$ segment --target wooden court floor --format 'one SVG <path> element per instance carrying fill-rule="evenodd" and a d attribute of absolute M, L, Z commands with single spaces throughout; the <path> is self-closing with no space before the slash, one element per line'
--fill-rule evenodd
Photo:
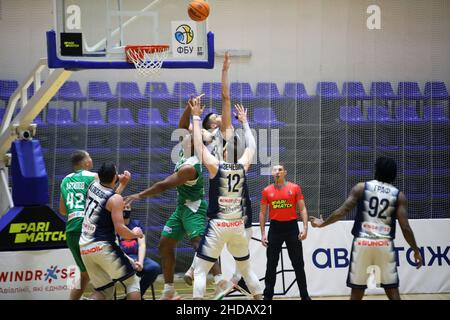
<path fill-rule="evenodd" d="M 450 293 L 440 293 L 436 294 L 402 294 L 401 297 L 404 300 L 450 300 Z M 178 293 L 182 298 L 184 300 L 192 300 L 192 287 L 187 285 L 182 279 L 182 274 L 177 274 L 175 277 L 175 287 Z M 154 288 L 156 299 L 159 299 L 164 285 L 162 277 L 160 275 L 154 284 Z M 312 296 L 312 300 L 348 300 L 350 296 Z M 205 296 L 205 299 L 212 299 L 214 296 L 214 286 L 211 281 L 211 279 L 209 279 Z M 385 295 L 372 295 L 364 297 L 364 300 L 388 300 Z M 244 296 L 234 296 L 225 298 L 226 300 L 239 299 L 249 299 Z M 149 287 L 144 298 L 150 300 L 152 297 L 151 289 Z M 273 299 L 286 300 L 296 300 L 300 298 L 286 298 L 276 297 Z M 120 287 L 117 292 L 120 296 Z"/>

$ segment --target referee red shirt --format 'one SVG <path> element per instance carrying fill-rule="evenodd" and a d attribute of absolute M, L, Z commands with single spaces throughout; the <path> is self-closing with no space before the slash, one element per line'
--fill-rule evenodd
<path fill-rule="evenodd" d="M 300 186 L 291 182 L 287 182 L 282 188 L 278 188 L 274 183 L 266 187 L 262 192 L 261 204 L 269 206 L 269 217 L 271 220 L 282 221 L 291 221 L 297 219 L 296 206 L 296 201 L 304 199 Z"/>

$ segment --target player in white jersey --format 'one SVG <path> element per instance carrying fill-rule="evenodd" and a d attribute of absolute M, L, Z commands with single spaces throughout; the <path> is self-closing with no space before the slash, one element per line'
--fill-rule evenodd
<path fill-rule="evenodd" d="M 98 171 L 99 182 L 93 182 L 89 187 L 87 195 L 86 204 L 81 236 L 79 244 L 82 259 L 96 292 L 92 298 L 97 299 L 109 299 L 113 297 L 115 282 L 122 282 L 127 290 L 127 299 L 141 300 L 139 279 L 135 274 L 136 264 L 123 253 L 116 241 L 116 233 L 124 239 L 134 239 L 143 237 L 142 229 L 136 227 L 131 230 L 124 224 L 123 213 L 124 203 L 121 195 L 115 193 L 113 189 L 119 178 L 114 163 L 104 163 Z"/>
<path fill-rule="evenodd" d="M 244 127 L 246 143 L 246 148 L 241 158 L 235 163 L 219 161 L 203 144 L 200 123 L 200 116 L 203 110 L 198 99 L 194 99 L 190 104 L 193 121 L 193 130 L 194 146 L 196 153 L 208 170 L 210 179 L 208 210 L 207 214 L 210 219 L 195 258 L 193 299 L 203 299 L 206 285 L 206 275 L 214 263 L 218 259 L 225 244 L 227 245 L 228 250 L 235 259 L 238 267 L 255 299 L 262 299 L 262 291 L 257 277 L 251 269 L 249 258 L 248 240 L 245 234 L 244 223 L 244 209 L 243 209 L 245 174 L 249 168 L 256 149 L 256 143 L 248 124 L 246 111 L 242 106 L 237 106 L 238 115 Z"/>
<path fill-rule="evenodd" d="M 351 289 L 351 300 L 361 300 L 367 287 L 368 275 L 368 268 L 374 265 L 379 272 L 381 286 L 385 289 L 386 294 L 391 301 L 400 299 L 398 288 L 399 284 L 393 240 L 395 236 L 396 219 L 398 219 L 404 237 L 414 252 L 416 267 L 420 268 L 422 264 L 422 258 L 416 243 L 414 235 L 407 218 L 407 202 L 405 194 L 392 185 L 397 173 L 397 167 L 394 160 L 384 157 L 379 157 L 376 162 L 375 179 L 367 182 L 361 182 L 354 186 L 349 196 L 340 208 L 333 212 L 326 221 L 314 217 L 310 218 L 312 226 L 322 228 L 343 218 L 357 205 L 357 212 L 352 232 L 354 237 L 351 254 L 347 284 Z"/>

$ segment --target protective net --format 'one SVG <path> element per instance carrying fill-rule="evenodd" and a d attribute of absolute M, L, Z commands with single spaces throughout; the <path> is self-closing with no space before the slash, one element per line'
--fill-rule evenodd
<path fill-rule="evenodd" d="M 241 103 L 249 109 L 250 127 L 256 130 L 258 146 L 257 162 L 249 172 L 249 185 L 253 208 L 253 221 L 258 222 L 259 202 L 262 189 L 271 183 L 270 166 L 279 163 L 284 164 L 288 172 L 288 180 L 298 183 L 302 188 L 309 214 L 327 216 L 342 204 L 354 184 L 374 178 L 375 158 L 384 155 L 394 158 L 398 165 L 398 175 L 394 185 L 407 194 L 410 219 L 450 218 L 450 133 L 448 89 L 450 85 L 448 56 L 450 5 L 448 1 L 381 1 L 381 29 L 371 29 L 366 25 L 368 2 L 304 1 L 285 1 L 281 10 L 271 1 L 261 1 L 258 15 L 248 6 L 249 19 L 266 20 L 265 26 L 258 25 L 258 35 L 252 34 L 244 24 L 227 24 L 234 38 L 225 43 L 234 48 L 251 49 L 252 57 L 232 57 L 230 75 L 232 104 Z M 195 71 L 163 70 L 157 83 L 134 78 L 132 71 L 89 71 L 76 73 L 42 113 L 37 135 L 44 149 L 51 188 L 50 192 L 52 208 L 58 208 L 60 181 L 70 170 L 69 156 L 74 149 L 87 149 L 94 161 L 94 171 L 105 161 L 116 161 L 121 171 L 126 169 L 132 172 L 132 180 L 124 195 L 138 192 L 170 175 L 175 167 L 170 157 L 179 141 L 172 136 L 188 98 L 203 92 L 207 111 L 221 112 L 220 77 L 222 58 L 217 56 L 215 70 Z M 172 190 L 150 199 L 133 203 L 133 217 L 141 220 L 146 227 L 147 245 L 150 257 L 160 262 L 157 247 L 163 225 L 175 209 L 176 190 Z M 239 20 L 241 13 L 229 1 L 209 1 L 224 21 Z M 178 246 L 176 272 L 184 272 L 190 264 L 194 252 L 185 238 Z M 291 28 L 288 38 L 277 21 L 285 21 Z M 208 191 L 208 178 L 204 189 Z M 235 127 L 241 127 L 233 120 Z"/>

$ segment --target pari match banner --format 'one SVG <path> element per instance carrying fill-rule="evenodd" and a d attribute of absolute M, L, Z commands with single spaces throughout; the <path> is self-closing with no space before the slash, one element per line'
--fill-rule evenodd
<path fill-rule="evenodd" d="M 409 221 L 422 255 L 424 264 L 420 269 L 416 269 L 412 250 L 404 239 L 398 222 L 396 229 L 395 249 L 400 286 L 400 293 L 437 293 L 450 292 L 450 219 L 422 219 Z M 311 296 L 329 296 L 350 295 L 350 288 L 346 287 L 352 240 L 351 229 L 354 221 L 341 221 L 332 225 L 319 229 L 312 228 L 309 224 L 307 240 L 303 241 L 303 255 L 307 280 L 308 290 Z M 299 292 L 291 262 L 288 255 L 287 249 L 283 247 L 277 269 L 277 279 L 275 290 L 275 296 L 299 297 Z M 252 268 L 256 273 L 263 288 L 266 268 L 266 249 L 260 243 L 261 236 L 259 226 L 253 226 L 252 231 L 252 239 L 250 243 L 250 256 Z M 230 278 L 234 272 L 235 261 L 225 248 L 221 257 L 222 271 L 225 277 Z M 384 290 L 375 279 L 375 283 L 366 290 L 366 294 L 384 294 Z M 270 229 L 267 225 L 266 232 Z M 368 276 L 372 270 L 368 270 Z"/>
<path fill-rule="evenodd" d="M 30 207 L 17 207 L 13 208 L 0 219 L 0 251 L 12 251 L 35 250 L 52 249 L 67 248 L 66 242 L 65 225 L 65 221 L 56 213 L 50 208 L 46 206 L 32 206 Z"/>
<path fill-rule="evenodd" d="M 79 271 L 66 244 L 65 223 L 63 219 L 48 206 L 33 206 L 31 207 L 14 207 L 0 219 L 0 300 L 59 299 L 68 299 L 70 290 L 79 284 Z"/>

